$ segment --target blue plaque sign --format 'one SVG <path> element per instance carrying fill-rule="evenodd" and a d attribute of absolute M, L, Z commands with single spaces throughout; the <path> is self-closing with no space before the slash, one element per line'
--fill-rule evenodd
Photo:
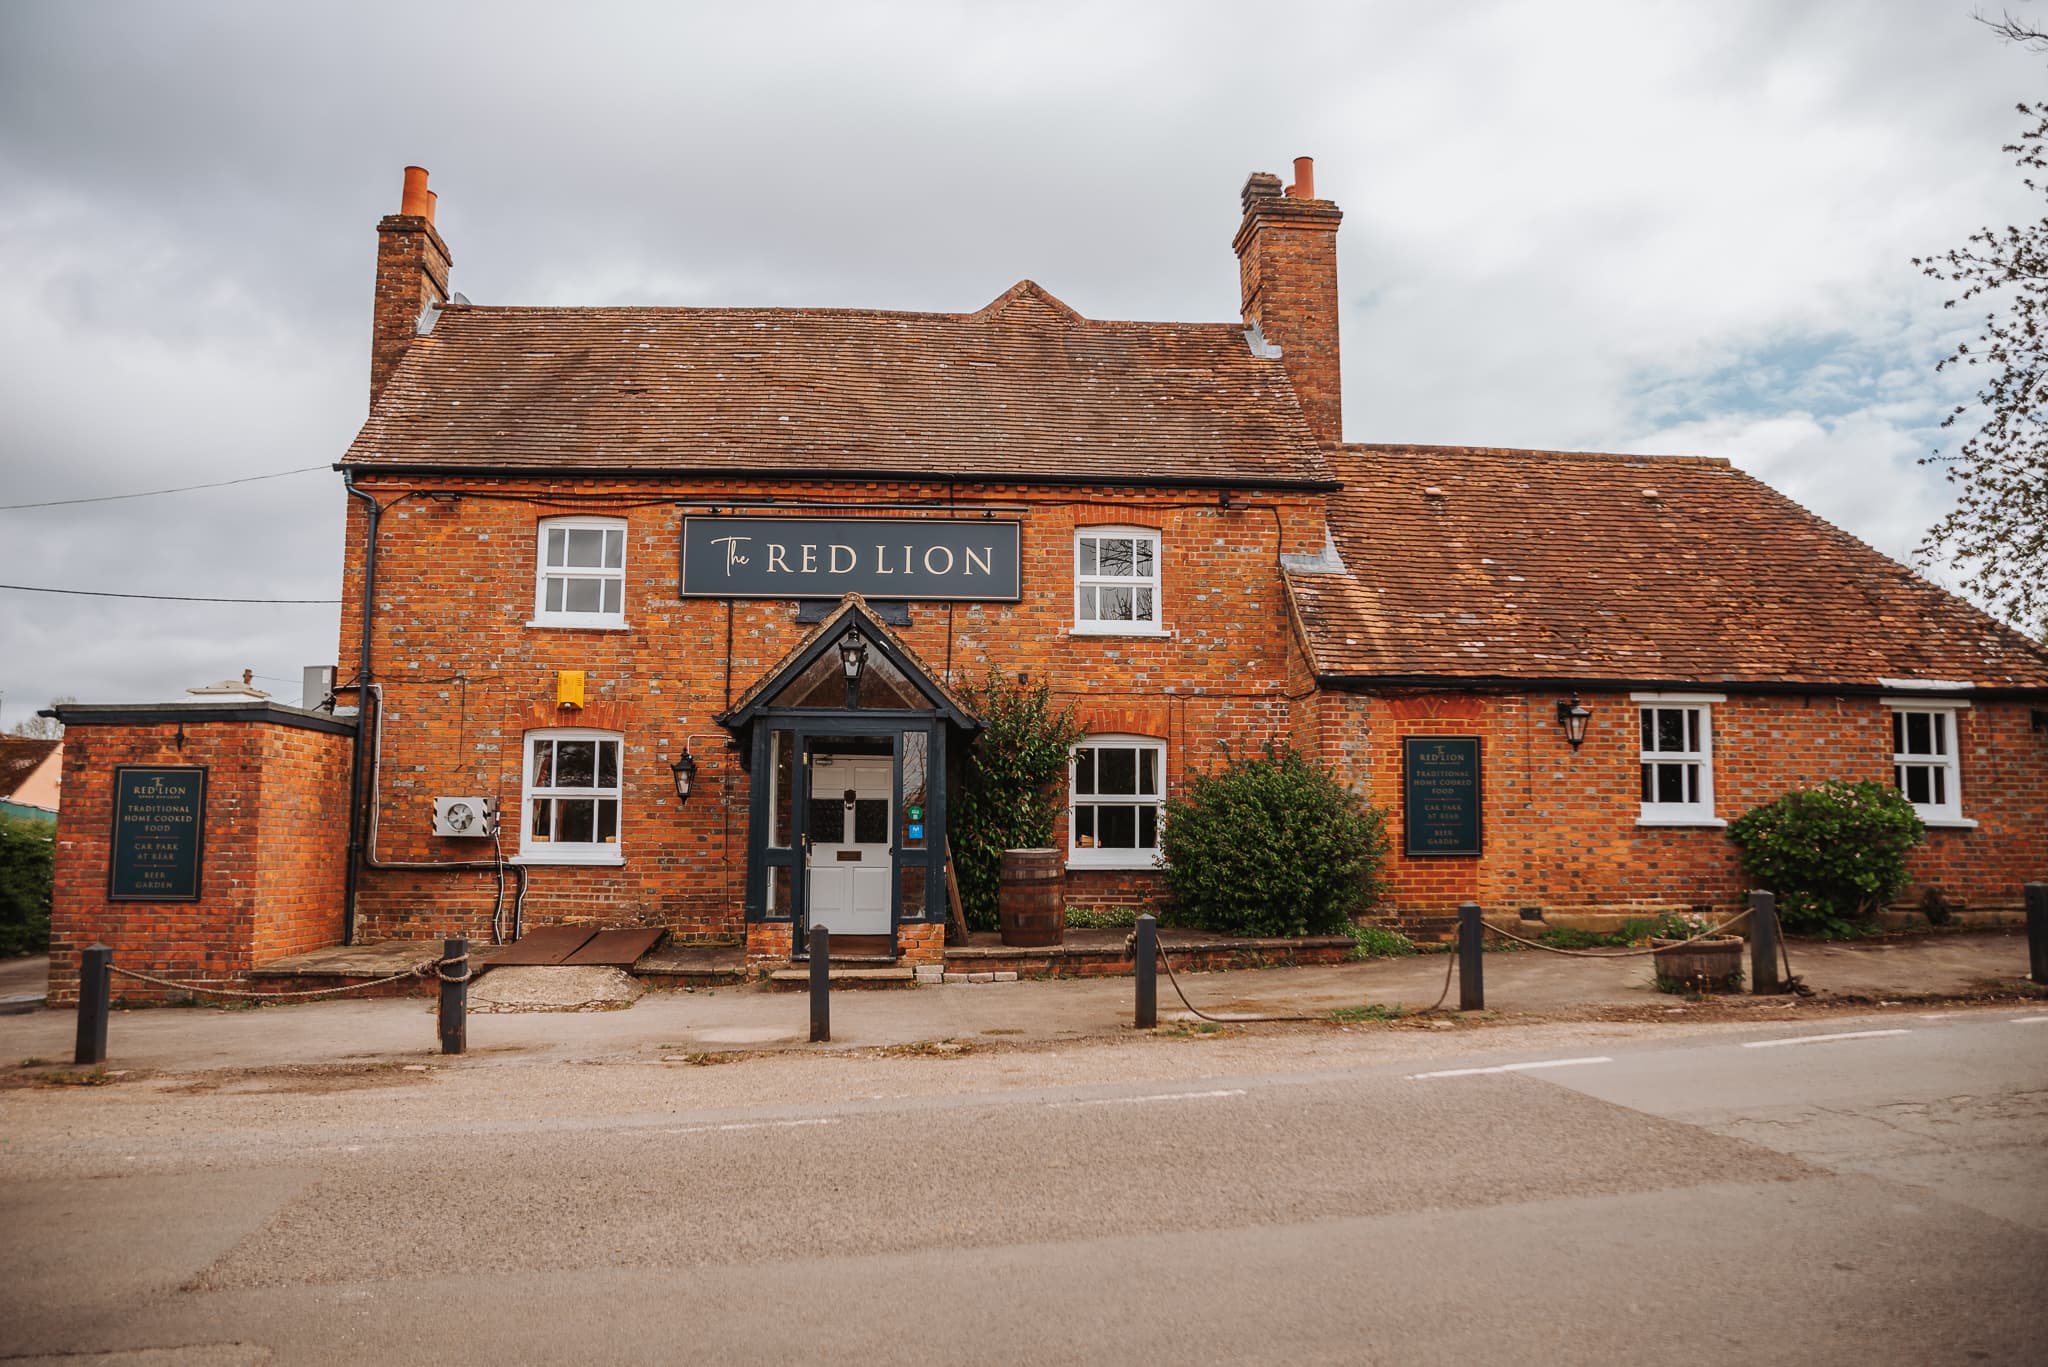
<path fill-rule="evenodd" d="M 113 787 L 113 826 L 110 853 L 109 900 L 117 901 L 182 902 L 200 899 L 207 769 L 197 766 L 154 767 L 116 766 Z"/>
<path fill-rule="evenodd" d="M 1018 601 L 1021 597 L 1020 521 L 1013 519 L 826 518 L 686 516 L 683 521 L 679 593 L 684 598 L 837 599 L 852 591 L 869 598 L 920 601 Z"/>
<path fill-rule="evenodd" d="M 1411 856 L 1479 855 L 1482 851 L 1481 738 L 1472 736 L 1413 736 L 1404 738 L 1404 853 Z"/>

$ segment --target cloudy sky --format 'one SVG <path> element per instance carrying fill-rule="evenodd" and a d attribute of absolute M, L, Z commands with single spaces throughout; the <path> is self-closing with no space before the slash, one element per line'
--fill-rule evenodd
<path fill-rule="evenodd" d="M 1947 500 L 1939 474 L 1919 466 L 1956 382 L 1933 371 L 1963 323 L 1907 259 L 2037 212 L 1998 147 L 2021 128 L 2013 103 L 2048 93 L 2048 61 L 1996 42 L 1960 0 L 1273 3 L 458 5 L 8 3 L 0 7 L 0 505 L 92 497 L 322 466 L 287 478 L 148 499 L 0 511 L 0 583 L 116 592 L 315 599 L 338 596 L 343 493 L 330 470 L 365 413 L 375 220 L 397 207 L 403 165 L 430 167 L 457 288 L 477 303 L 795 305 L 971 310 L 1028 276 L 1092 317 L 1232 320 L 1237 193 L 1246 174 L 1314 154 L 1319 191 L 1347 210 L 1340 248 L 1348 438 L 1725 455 L 1902 560 Z M 334 661 L 337 608 L 159 603 L 0 591 L 0 728 L 62 693 L 90 701 L 157 700 L 249 668 L 285 702 L 297 702 L 299 666 Z"/>

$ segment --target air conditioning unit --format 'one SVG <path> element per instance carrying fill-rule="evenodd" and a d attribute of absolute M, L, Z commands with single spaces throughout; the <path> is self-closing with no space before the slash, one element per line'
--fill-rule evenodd
<path fill-rule="evenodd" d="M 458 838 L 491 837 L 496 833 L 497 821 L 496 802 L 489 797 L 479 796 L 443 797 L 435 797 L 434 832 L 437 836 Z"/>

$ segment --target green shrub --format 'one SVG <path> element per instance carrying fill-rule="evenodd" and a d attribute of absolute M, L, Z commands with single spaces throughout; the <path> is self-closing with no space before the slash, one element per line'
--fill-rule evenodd
<path fill-rule="evenodd" d="M 1414 942 L 1400 932 L 1353 922 L 1348 929 L 1355 944 L 1349 957 L 1354 960 L 1411 956 L 1418 952 Z"/>
<path fill-rule="evenodd" d="M 1293 749 L 1268 747 L 1260 757 L 1230 760 L 1219 772 L 1192 775 L 1184 794 L 1167 802 L 1160 844 L 1175 922 L 1215 932 L 1261 936 L 1329 934 L 1346 930 L 1352 913 L 1374 901 L 1384 889 L 1381 873 L 1388 849 L 1384 814 Z"/>
<path fill-rule="evenodd" d="M 0 957 L 45 952 L 49 944 L 54 840 L 54 825 L 0 815 Z"/>
<path fill-rule="evenodd" d="M 1861 922 L 1897 896 L 1907 882 L 1906 855 L 1924 839 L 1924 826 L 1906 798 L 1889 783 L 1829 781 L 1810 789 L 1796 790 L 1746 813 L 1729 826 L 1727 835 L 1737 847 L 1744 872 L 1758 886 L 1775 892 L 1780 918 L 1788 930 L 1810 934 L 1855 934 Z"/>
<path fill-rule="evenodd" d="M 969 752 L 964 784 L 949 810 L 949 835 L 964 915 L 973 929 L 993 929 L 999 924 L 1000 866 L 1005 849 L 1046 847 L 1051 839 L 1060 801 L 1059 786 L 1068 771 L 1070 746 L 1082 735 L 1071 705 L 1054 710 L 1048 685 L 1012 683 L 992 665 L 983 686 L 966 690 L 968 701 L 986 723 Z"/>
<path fill-rule="evenodd" d="M 1133 927 L 1141 909 L 1137 905 L 1124 904 L 1089 907 L 1069 906 L 1066 910 L 1066 923 L 1069 928 L 1084 929 L 1121 929 Z"/>

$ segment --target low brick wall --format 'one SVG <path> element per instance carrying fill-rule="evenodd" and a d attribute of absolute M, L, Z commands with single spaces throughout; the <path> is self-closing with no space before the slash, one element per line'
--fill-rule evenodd
<path fill-rule="evenodd" d="M 268 704 L 204 704 L 137 707 L 66 706 L 59 713 L 67 728 L 53 895 L 49 1003 L 76 1003 L 80 949 L 97 941 L 112 946 L 116 966 L 203 985 L 256 991 L 246 975 L 255 963 L 340 943 L 343 929 L 348 787 L 353 727 L 349 720 Z M 113 846 L 115 768 L 124 765 L 207 770 L 199 900 L 178 902 L 114 901 L 108 883 Z M 179 1000 L 191 994 L 115 975 L 115 1001 Z"/>

